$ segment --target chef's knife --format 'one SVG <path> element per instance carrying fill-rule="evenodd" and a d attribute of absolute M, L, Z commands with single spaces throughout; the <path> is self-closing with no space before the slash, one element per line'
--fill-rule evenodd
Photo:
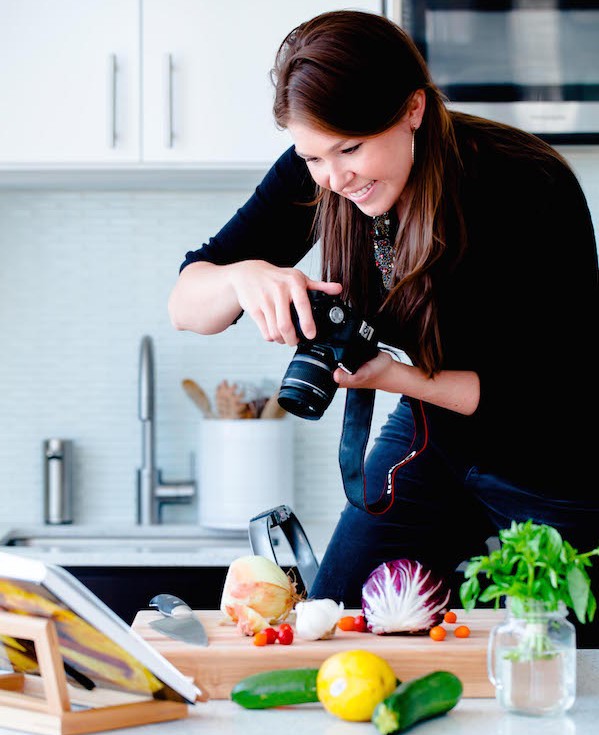
<path fill-rule="evenodd" d="M 195 645 L 208 646 L 208 638 L 203 625 L 187 604 L 179 598 L 170 594 L 159 594 L 150 601 L 149 606 L 156 609 L 164 616 L 160 619 L 149 622 L 151 627 L 168 636 Z"/>

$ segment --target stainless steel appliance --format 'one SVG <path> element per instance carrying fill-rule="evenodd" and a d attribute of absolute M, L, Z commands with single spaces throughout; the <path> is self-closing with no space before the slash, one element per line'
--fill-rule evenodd
<path fill-rule="evenodd" d="M 44 520 L 46 524 L 68 524 L 73 522 L 72 504 L 73 482 L 73 441 L 56 438 L 51 438 L 43 441 L 44 479 Z"/>
<path fill-rule="evenodd" d="M 591 0 L 403 0 L 394 4 L 394 17 L 414 40 L 425 57 L 435 82 L 449 98 L 451 108 L 499 121 L 527 130 L 555 143 L 595 143 L 599 141 L 599 3 Z"/>

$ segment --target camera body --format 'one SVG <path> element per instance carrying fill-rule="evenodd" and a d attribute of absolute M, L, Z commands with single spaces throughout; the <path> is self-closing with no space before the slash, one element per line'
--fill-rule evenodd
<path fill-rule="evenodd" d="M 366 362 L 378 354 L 376 331 L 342 299 L 317 291 L 307 291 L 316 327 L 316 337 L 310 340 L 302 333 L 295 308 L 291 305 L 291 315 L 299 340 L 298 348 L 283 378 L 278 399 L 280 405 L 290 413 L 311 420 L 318 420 L 330 404 L 338 387 L 332 376 L 335 369 L 340 367 L 349 373 L 354 373 Z"/>

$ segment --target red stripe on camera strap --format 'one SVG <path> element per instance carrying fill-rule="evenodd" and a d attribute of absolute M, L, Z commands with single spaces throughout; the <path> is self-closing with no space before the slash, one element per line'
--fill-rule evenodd
<path fill-rule="evenodd" d="M 388 469 L 386 486 L 377 500 L 372 504 L 368 504 L 364 463 L 374 407 L 375 391 L 371 389 L 347 389 L 342 431 L 339 449 L 339 461 L 346 497 L 351 504 L 373 515 L 384 514 L 394 502 L 394 485 L 396 472 L 424 451 L 428 443 L 428 426 L 422 400 L 409 399 L 414 421 L 414 433 L 409 450 L 405 457 Z"/>

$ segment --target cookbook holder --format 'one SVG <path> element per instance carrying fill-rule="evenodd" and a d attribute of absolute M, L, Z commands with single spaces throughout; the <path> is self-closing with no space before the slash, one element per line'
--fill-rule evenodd
<path fill-rule="evenodd" d="M 271 529 L 279 527 L 286 538 L 293 554 L 298 572 L 306 591 L 310 589 L 318 571 L 319 565 L 306 534 L 296 515 L 288 505 L 279 505 L 261 513 L 251 519 L 249 525 L 249 541 L 253 554 L 266 557 L 278 564 L 271 534 Z"/>
<path fill-rule="evenodd" d="M 31 641 L 35 647 L 40 676 L 17 673 L 0 674 L 0 723 L 12 729 L 49 735 L 74 735 L 174 720 L 188 717 L 187 704 L 173 701 L 147 700 L 120 692 L 97 688 L 92 691 L 73 687 L 67 683 L 62 657 L 59 648 L 59 640 L 53 619 L 0 612 L 0 635 Z"/>

